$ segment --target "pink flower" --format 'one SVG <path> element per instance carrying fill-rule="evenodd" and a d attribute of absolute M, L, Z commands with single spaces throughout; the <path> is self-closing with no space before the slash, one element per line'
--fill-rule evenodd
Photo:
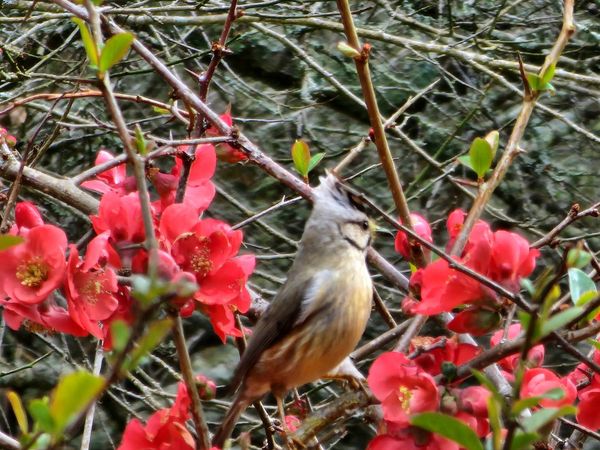
<path fill-rule="evenodd" d="M 543 363 L 545 354 L 545 349 L 543 345 L 539 344 L 530 349 L 527 356 L 527 363 L 529 367 L 539 367 Z M 512 373 L 517 366 L 520 356 L 519 354 L 514 354 L 501 359 L 498 363 L 500 367 L 507 371 Z M 521 327 L 519 323 L 513 324 L 509 327 L 507 339 L 509 341 L 517 339 L 521 332 Z M 504 330 L 499 330 L 492 335 L 491 340 L 491 346 L 494 347 L 500 344 L 504 334 Z"/>
<path fill-rule="evenodd" d="M 155 412 L 148 420 L 145 426 L 136 419 L 131 420 L 128 424 L 123 435 L 119 450 L 165 450 L 169 449 L 186 450 L 195 450 L 195 440 L 188 430 L 185 423 L 189 417 L 189 410 L 191 402 L 185 385 L 181 382 L 178 387 L 178 392 L 174 405 L 169 409 L 161 409 Z"/>
<path fill-rule="evenodd" d="M 520 286 L 520 278 L 529 276 L 533 271 L 535 267 L 535 262 L 540 253 L 537 249 L 530 249 L 529 244 L 525 239 L 514 233 L 500 230 L 494 233 L 494 241 L 492 249 L 492 258 L 489 276 L 511 290 L 518 290 Z"/>
<path fill-rule="evenodd" d="M 547 398 L 540 400 L 539 405 L 542 407 L 560 407 L 566 405 L 572 404 L 577 396 L 577 391 L 571 380 L 567 378 L 559 378 L 555 373 L 550 370 L 542 368 L 534 368 L 526 371 L 523 378 L 520 394 L 521 398 L 525 398 L 542 396 L 551 390 L 559 388 L 564 392 L 564 396 L 559 400 L 547 399 Z"/>
<path fill-rule="evenodd" d="M 413 213 L 410 215 L 413 229 L 418 235 L 429 242 L 432 242 L 432 233 L 430 225 L 424 217 L 419 214 Z M 402 231 L 398 231 L 395 240 L 395 248 L 406 260 L 410 259 L 411 251 L 411 244 L 406 234 Z M 413 244 L 419 246 L 416 242 Z"/>
<path fill-rule="evenodd" d="M 476 346 L 464 343 L 458 343 L 456 338 L 448 338 L 441 336 L 436 338 L 418 337 L 411 340 L 410 352 L 417 351 L 421 348 L 425 350 L 413 359 L 414 363 L 430 375 L 435 376 L 441 373 L 442 363 L 449 362 L 457 366 L 461 365 L 469 361 L 482 351 Z M 442 338 L 446 340 L 444 346 L 438 346 Z M 432 347 L 429 351 L 426 347 Z"/>
<path fill-rule="evenodd" d="M 600 403 L 600 386 L 599 386 L 579 394 L 579 398 L 578 411 L 576 417 L 578 424 L 595 431 L 600 429 L 600 415 L 596 409 Z"/>
<path fill-rule="evenodd" d="M 77 249 L 74 245 L 70 245 L 70 253 L 68 262 L 67 281 L 65 288 L 70 315 L 77 324 L 99 339 L 103 339 L 104 334 L 99 326 L 99 322 L 109 318 L 118 307 L 118 301 L 114 295 L 118 289 L 116 274 L 112 269 L 98 263 L 102 252 L 94 248 L 102 245 L 107 246 L 108 232 L 93 239 L 88 246 L 88 252 L 84 261 L 80 262 Z"/>
<path fill-rule="evenodd" d="M 234 163 L 248 159 L 248 155 L 241 150 L 227 143 L 220 143 L 216 145 L 216 154 L 218 159 L 225 162 Z M 229 107 L 226 112 L 219 117 L 230 127 L 232 127 L 233 121 Z M 221 134 L 213 125 L 206 130 L 206 135 L 210 137 L 213 136 L 220 136 Z"/>
<path fill-rule="evenodd" d="M 194 159 L 191 165 L 184 198 L 183 203 L 195 210 L 196 216 L 204 211 L 213 200 L 215 193 L 215 187 L 211 180 L 214 174 L 216 167 L 216 156 L 214 147 L 210 144 L 204 144 L 196 146 Z M 155 187 L 160 197 L 160 203 L 163 210 L 174 203 L 177 189 L 183 167 L 183 163 L 178 156 L 170 173 L 163 173 L 156 169 L 150 170 L 148 176 Z M 177 150 L 184 152 L 187 146 L 180 146 Z"/>
<path fill-rule="evenodd" d="M 112 192 L 118 195 L 125 195 L 136 190 L 136 183 L 134 177 L 127 177 L 126 172 L 126 167 L 125 163 L 121 163 L 98 174 L 94 180 L 84 181 L 81 186 L 94 191 L 104 194 L 108 192 Z M 105 150 L 100 150 L 96 156 L 95 167 L 114 160 L 113 154 Z"/>
<path fill-rule="evenodd" d="M 76 336 L 87 336 L 89 333 L 72 320 L 67 310 L 59 306 L 48 300 L 37 304 L 25 304 L 10 299 L 6 300 L 0 298 L 0 304 L 3 308 L 3 317 L 7 325 L 14 330 L 18 330 L 22 325 L 31 332 L 48 332 L 53 333 L 57 332 L 69 334 Z"/>
<path fill-rule="evenodd" d="M 1 252 L 2 264 L 0 264 L 0 293 L 4 292 L 4 295 L 22 303 L 35 304 L 44 301 L 50 293 L 61 285 L 65 271 L 65 253 L 67 242 L 66 234 L 59 228 L 52 225 L 39 225 L 29 230 L 25 242 Z"/>
<path fill-rule="evenodd" d="M 137 192 L 128 194 L 124 196 L 120 196 L 113 192 L 109 191 L 103 195 L 101 199 L 97 216 L 91 216 L 93 227 L 98 235 L 106 231 L 110 232 L 111 240 L 115 243 L 139 243 L 145 241 L 145 234 L 139 199 Z"/>
<path fill-rule="evenodd" d="M 371 366 L 368 377 L 368 384 L 376 398 L 381 401 L 385 419 L 398 425 L 408 425 L 411 414 L 437 410 L 439 403 L 439 396 L 437 387 L 432 377 L 406 358 L 402 353 L 394 352 L 387 352 L 379 356 Z"/>
<path fill-rule="evenodd" d="M 39 226 L 44 225 L 44 222 L 40 213 L 36 206 L 30 202 L 18 202 L 15 207 L 15 222 L 20 236 L 26 236 L 30 229 Z"/>

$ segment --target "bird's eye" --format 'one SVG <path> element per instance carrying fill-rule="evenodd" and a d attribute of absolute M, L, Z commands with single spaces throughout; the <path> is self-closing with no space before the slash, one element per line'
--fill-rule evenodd
<path fill-rule="evenodd" d="M 369 222 L 366 220 L 364 220 L 360 225 L 363 230 L 365 231 L 369 230 Z"/>

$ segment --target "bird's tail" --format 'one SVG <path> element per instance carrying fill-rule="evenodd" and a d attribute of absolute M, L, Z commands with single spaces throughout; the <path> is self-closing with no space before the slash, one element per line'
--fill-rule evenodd
<path fill-rule="evenodd" d="M 223 420 L 221 425 L 214 436 L 212 441 L 212 445 L 222 449 L 225 442 L 230 436 L 239 417 L 249 404 L 248 402 L 243 399 L 241 390 L 240 390 Z"/>

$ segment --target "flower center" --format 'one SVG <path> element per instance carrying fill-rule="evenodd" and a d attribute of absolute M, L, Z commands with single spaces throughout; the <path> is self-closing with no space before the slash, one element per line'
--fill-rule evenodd
<path fill-rule="evenodd" d="M 101 281 L 99 278 L 99 274 L 94 274 L 94 276 L 86 281 L 80 291 L 83 297 L 87 303 L 94 304 L 98 303 L 98 295 L 105 294 L 109 293 L 105 290 Z"/>
<path fill-rule="evenodd" d="M 16 276 L 22 285 L 32 288 L 38 288 L 48 277 L 48 267 L 42 259 L 38 257 L 35 257 L 21 264 L 17 267 Z"/>
<path fill-rule="evenodd" d="M 204 237 L 197 246 L 194 247 L 193 254 L 190 261 L 192 269 L 197 275 L 201 277 L 205 277 L 210 271 L 212 267 L 212 262 L 210 259 L 210 251 L 208 245 L 208 238 Z"/>
<path fill-rule="evenodd" d="M 410 401 L 412 394 L 410 390 L 406 387 L 401 385 L 398 389 L 398 399 L 400 400 L 402 409 L 406 412 L 408 413 L 409 411 Z"/>

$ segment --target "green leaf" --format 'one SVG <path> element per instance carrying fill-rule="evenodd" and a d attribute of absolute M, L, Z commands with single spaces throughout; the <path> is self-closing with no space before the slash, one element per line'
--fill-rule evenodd
<path fill-rule="evenodd" d="M 130 337 L 131 333 L 131 328 L 125 321 L 121 320 L 115 320 L 110 324 L 111 331 L 111 335 L 113 346 L 113 350 L 119 352 L 124 350 Z"/>
<path fill-rule="evenodd" d="M 493 152 L 489 142 L 482 138 L 475 138 L 472 143 L 469 151 L 470 163 L 471 167 L 476 173 L 480 179 L 481 179 L 490 168 L 493 160 Z"/>
<path fill-rule="evenodd" d="M 497 130 L 493 130 L 486 135 L 484 139 L 488 142 L 492 151 L 492 160 L 495 156 L 499 145 L 499 133 Z"/>
<path fill-rule="evenodd" d="M 144 156 L 148 153 L 148 149 L 146 141 L 140 126 L 136 123 L 134 134 L 135 132 L 135 144 L 139 154 L 143 156 Z"/>
<path fill-rule="evenodd" d="M 97 48 L 87 25 L 84 21 L 78 18 L 73 18 L 72 21 L 78 25 L 85 51 L 90 62 L 93 66 L 97 67 L 99 61 Z"/>
<path fill-rule="evenodd" d="M 15 391 L 9 390 L 6 395 L 10 403 L 15 417 L 20 430 L 22 434 L 26 434 L 29 432 L 29 428 L 27 416 L 20 397 Z"/>
<path fill-rule="evenodd" d="M 501 404 L 499 400 L 493 396 L 490 396 L 487 403 L 488 409 L 488 417 L 491 429 L 492 429 L 492 446 L 494 450 L 500 450 L 502 447 L 502 430 L 503 428 L 501 418 Z"/>
<path fill-rule="evenodd" d="M 116 64 L 122 60 L 129 50 L 134 38 L 133 34 L 129 33 L 121 33 L 113 36 L 107 40 L 102 50 L 98 66 L 100 72 L 104 73 Z"/>
<path fill-rule="evenodd" d="M 85 371 L 79 371 L 62 377 L 54 391 L 50 403 L 50 413 L 55 424 L 54 433 L 60 433 L 101 391 L 104 383 L 104 379 Z"/>
<path fill-rule="evenodd" d="M 167 109 L 161 107 L 155 106 L 153 106 L 152 109 L 155 112 L 159 114 L 171 114 L 171 112 Z"/>
<path fill-rule="evenodd" d="M 326 153 L 322 152 L 316 154 L 311 157 L 309 162 L 307 170 L 309 174 L 321 161 L 325 155 L 325 154 Z"/>
<path fill-rule="evenodd" d="M 430 412 L 417 415 L 411 418 L 411 425 L 416 426 L 440 435 L 457 443 L 462 447 L 468 450 L 484 450 L 483 445 L 474 431 L 463 422 L 455 418 L 445 414 L 434 412 Z"/>
<path fill-rule="evenodd" d="M 482 372 L 472 368 L 471 372 L 474 377 L 478 380 L 481 385 L 488 389 L 497 400 L 502 400 L 503 396 L 500 393 L 496 387 L 488 377 Z"/>
<path fill-rule="evenodd" d="M 567 266 L 570 268 L 576 268 L 580 269 L 588 265 L 592 259 L 592 255 L 588 252 L 576 247 L 569 250 L 566 260 Z"/>
<path fill-rule="evenodd" d="M 165 318 L 152 323 L 143 337 L 138 341 L 138 345 L 131 353 L 127 361 L 123 366 L 123 371 L 131 371 L 139 364 L 141 359 L 145 356 L 159 344 L 160 344 L 171 329 L 173 320 L 170 318 Z"/>
<path fill-rule="evenodd" d="M 24 242 L 24 238 L 20 236 L 18 236 L 7 234 L 3 234 L 1 235 L 0 236 L 0 251 L 2 251 L 14 246 L 15 246 Z"/>
<path fill-rule="evenodd" d="M 575 306 L 556 314 L 552 316 L 543 323 L 541 327 L 540 334 L 536 339 L 540 339 L 546 336 L 552 332 L 557 330 L 563 327 L 569 323 L 584 312 L 584 308 L 582 307 Z"/>
<path fill-rule="evenodd" d="M 565 416 L 571 414 L 575 414 L 577 410 L 576 406 L 569 405 L 559 408 L 546 408 L 538 410 L 529 417 L 525 418 L 522 422 L 522 426 L 525 432 L 529 433 L 536 432 L 546 425 L 552 422 L 559 417 Z"/>
<path fill-rule="evenodd" d="M 457 159 L 461 164 L 469 168 L 470 169 L 472 169 L 471 164 L 470 156 L 468 155 L 461 155 L 463 156 L 459 156 Z"/>
<path fill-rule="evenodd" d="M 540 74 L 540 84 L 541 86 L 549 84 L 552 80 L 554 76 L 556 67 L 556 63 L 553 63 L 548 67 L 544 73 Z"/>
<path fill-rule="evenodd" d="M 537 433 L 524 433 L 519 431 L 515 435 L 511 443 L 510 450 L 528 450 L 532 448 L 532 444 L 539 440 L 540 440 L 541 436 Z"/>
<path fill-rule="evenodd" d="M 579 302 L 584 293 L 591 292 L 597 292 L 596 286 L 594 282 L 586 273 L 581 270 L 577 268 L 569 268 L 568 271 L 568 276 L 570 292 L 573 302 L 577 305 L 581 304 Z"/>
<path fill-rule="evenodd" d="M 529 85 L 532 91 L 538 91 L 540 86 L 540 80 L 537 74 L 526 73 L 526 77 Z"/>
<path fill-rule="evenodd" d="M 28 410 L 32 417 L 35 423 L 40 430 L 45 432 L 52 433 L 55 428 L 55 424 L 51 414 L 49 404 L 48 397 L 45 397 L 41 399 L 35 399 L 29 402 L 28 406 Z"/>
<path fill-rule="evenodd" d="M 338 42 L 337 47 L 338 51 L 339 51 L 345 56 L 351 58 L 355 58 L 360 57 L 360 52 L 356 50 L 356 49 L 345 42 Z"/>
<path fill-rule="evenodd" d="M 309 166 L 311 159 L 310 150 L 308 144 L 301 139 L 297 139 L 292 146 L 291 153 L 295 168 L 298 172 L 298 173 L 304 177 L 308 175 L 309 170 Z"/>

